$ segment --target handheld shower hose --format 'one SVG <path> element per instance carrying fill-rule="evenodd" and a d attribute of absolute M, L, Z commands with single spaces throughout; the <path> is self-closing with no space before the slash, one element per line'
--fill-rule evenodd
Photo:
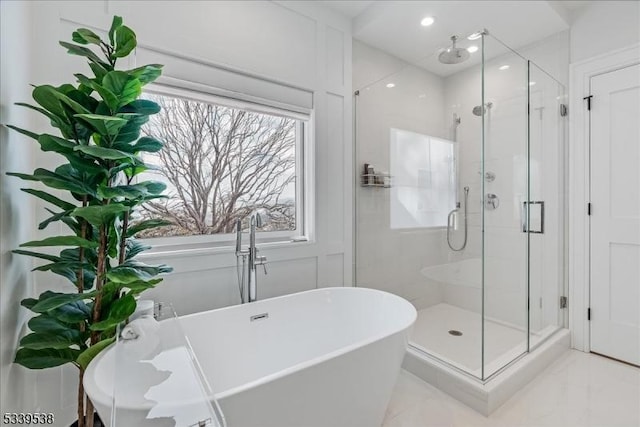
<path fill-rule="evenodd" d="M 468 200 L 469 188 L 467 185 L 464 189 L 464 239 L 462 245 L 458 248 L 454 247 L 451 242 L 450 237 L 450 232 L 452 224 L 451 219 L 453 215 L 459 211 L 459 208 L 455 208 L 448 214 L 447 221 L 447 225 L 446 236 L 448 245 L 452 251 L 461 251 L 465 248 L 467 243 L 468 229 L 468 223 L 467 212 Z"/>

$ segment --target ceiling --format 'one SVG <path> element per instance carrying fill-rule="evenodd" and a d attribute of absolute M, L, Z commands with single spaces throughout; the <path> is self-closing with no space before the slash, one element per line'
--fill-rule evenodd
<path fill-rule="evenodd" d="M 323 1 L 325 5 L 352 19 L 354 38 L 413 64 L 442 76 L 450 75 L 480 62 L 480 52 L 473 53 L 470 60 L 458 65 L 445 65 L 438 62 L 437 53 L 449 44 L 451 35 L 460 35 L 459 45 L 466 48 L 472 44 L 479 45 L 479 40 L 472 42 L 465 38 L 470 34 L 486 28 L 490 33 L 513 49 L 517 49 L 569 28 L 566 14 L 590 2 L 504 1 Z M 485 52 L 486 57 L 497 56 L 507 50 L 496 43 L 488 43 Z M 420 20 L 427 15 L 435 18 L 435 23 L 428 27 L 420 26 Z M 563 9 L 565 3 L 572 3 L 569 9 Z"/>
<path fill-rule="evenodd" d="M 350 18 L 354 18 L 361 13 L 372 4 L 375 2 L 373 1 L 352 1 L 330 0 L 324 0 L 318 2 Z"/>

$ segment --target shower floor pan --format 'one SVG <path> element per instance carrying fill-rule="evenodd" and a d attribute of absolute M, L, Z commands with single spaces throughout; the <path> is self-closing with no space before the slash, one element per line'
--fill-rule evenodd
<path fill-rule="evenodd" d="M 481 357 L 482 327 L 480 314 L 442 303 L 418 311 L 418 316 L 410 339 L 411 345 L 405 357 L 404 368 L 483 414 L 488 415 L 500 406 L 516 391 L 525 385 L 556 358 L 570 348 L 569 330 L 563 329 L 558 331 L 531 352 L 521 357 L 526 348 L 526 332 L 493 320 L 485 319 L 485 376 L 490 377 L 488 381 L 483 382 L 478 379 L 481 375 Z M 531 345 L 535 346 L 552 333 L 553 327 L 531 335 Z"/>

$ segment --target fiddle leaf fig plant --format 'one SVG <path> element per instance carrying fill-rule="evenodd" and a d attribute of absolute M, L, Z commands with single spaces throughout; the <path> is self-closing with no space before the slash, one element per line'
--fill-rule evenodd
<path fill-rule="evenodd" d="M 169 224 L 163 220 L 136 220 L 136 210 L 147 201 L 163 197 L 164 183 L 143 180 L 141 174 L 152 168 L 141 158 L 141 153 L 161 151 L 163 142 L 148 136 L 141 136 L 141 127 L 161 109 L 155 102 L 139 99 L 143 86 L 160 77 L 162 65 L 152 64 L 126 70 L 116 68 L 118 60 L 126 57 L 136 48 L 136 34 L 115 16 L 106 41 L 89 29 L 81 28 L 72 33 L 73 43 L 59 42 L 69 53 L 87 58 L 92 75 L 75 74 L 76 81 L 72 84 L 35 86 L 32 95 L 35 104 L 18 104 L 46 116 L 57 131 L 53 133 L 39 133 L 9 125 L 13 129 L 36 141 L 42 151 L 54 153 L 63 157 L 64 163 L 53 170 L 38 168 L 31 174 L 8 173 L 23 180 L 39 182 L 42 189 L 25 188 L 24 191 L 46 202 L 49 215 L 37 228 L 44 229 L 54 223 L 62 223 L 68 234 L 23 243 L 14 253 L 34 257 L 44 262 L 33 270 L 60 275 L 70 284 L 68 292 L 47 290 L 37 297 L 23 300 L 22 305 L 36 314 L 27 322 L 31 332 L 21 339 L 14 362 L 32 369 L 44 369 L 70 363 L 79 368 L 78 409 L 78 426 L 93 426 L 93 405 L 84 393 L 82 382 L 84 372 L 90 361 L 115 339 L 116 326 L 127 319 L 136 309 L 136 295 L 160 283 L 159 275 L 170 272 L 171 268 L 165 265 L 148 265 L 136 260 L 136 255 L 149 248 L 134 238 L 137 232 Z"/>

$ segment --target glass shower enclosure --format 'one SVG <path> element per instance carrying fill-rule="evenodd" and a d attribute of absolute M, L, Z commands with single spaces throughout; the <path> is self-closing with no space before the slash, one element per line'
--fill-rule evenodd
<path fill-rule="evenodd" d="M 565 88 L 543 70 L 484 30 L 472 43 L 465 37 L 458 42 L 463 50 L 473 44 L 479 49 L 470 55 L 462 52 L 436 53 L 420 61 L 421 66 L 406 64 L 395 73 L 355 91 L 356 191 L 355 284 L 391 292 L 410 300 L 419 312 L 410 341 L 411 347 L 426 358 L 434 358 L 484 382 L 563 327 L 562 298 L 565 294 L 565 142 L 564 117 Z M 451 58 L 458 53 L 467 59 Z"/>

